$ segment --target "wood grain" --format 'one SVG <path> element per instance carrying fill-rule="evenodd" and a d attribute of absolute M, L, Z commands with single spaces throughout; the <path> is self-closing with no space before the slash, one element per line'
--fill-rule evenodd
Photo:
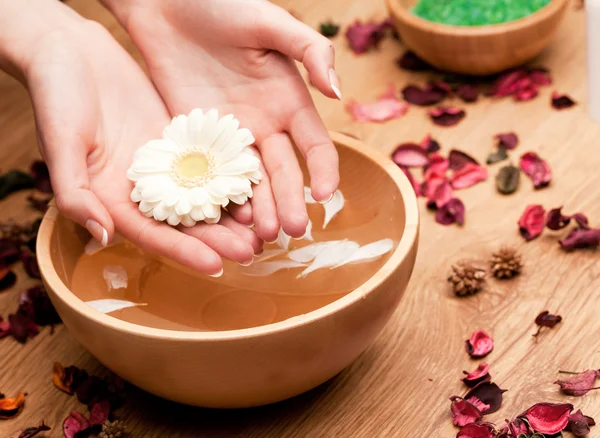
<path fill-rule="evenodd" d="M 600 289 L 600 252 L 585 251 L 569 254 L 560 251 L 553 232 L 527 244 L 518 236 L 516 222 L 525 205 L 538 202 L 548 207 L 564 205 L 567 212 L 585 211 L 596 227 L 600 226 L 600 155 L 598 148 L 600 129 L 586 115 L 584 15 L 571 5 L 553 43 L 537 61 L 551 69 L 555 85 L 543 88 L 537 100 L 518 104 L 508 99 L 496 101 L 485 99 L 474 105 L 465 105 L 467 117 L 459 126 L 444 129 L 431 124 L 422 108 L 413 107 L 404 118 L 379 125 L 354 123 L 342 107 L 349 99 L 370 100 L 382 92 L 390 81 L 398 86 L 424 80 L 424 76 L 400 71 L 393 62 L 404 51 L 397 41 L 386 39 L 378 50 L 357 57 L 349 52 L 342 34 L 334 40 L 337 52 L 336 69 L 341 77 L 344 102 L 331 101 L 311 91 L 328 128 L 352 134 L 388 155 L 398 142 L 419 140 L 429 132 L 443 144 L 443 151 L 458 147 L 483 160 L 492 147 L 494 133 L 516 130 L 522 140 L 513 157 L 527 150 L 536 150 L 551 163 L 555 179 L 549 188 L 535 192 L 527 179 L 514 196 L 502 197 L 495 192 L 492 180 L 459 193 L 467 206 L 467 222 L 463 228 L 438 226 L 422 204 L 421 244 L 414 275 L 397 312 L 374 344 L 350 367 L 327 384 L 295 399 L 263 408 L 235 411 L 203 410 L 170 403 L 133 389 L 122 415 L 133 437 L 248 437 L 252 438 L 331 437 L 418 437 L 451 438 L 457 433 L 450 420 L 448 396 L 462 393 L 461 371 L 477 366 L 465 353 L 463 343 L 474 329 L 485 329 L 493 335 L 496 347 L 488 358 L 495 381 L 507 390 L 502 408 L 489 419 L 500 422 L 538 401 L 570 401 L 589 415 L 600 418 L 600 393 L 595 392 L 579 399 L 562 396 L 553 384 L 559 369 L 578 370 L 600 367 L 600 349 L 597 293 Z M 10 395 L 22 390 L 30 392 L 25 409 L 18 419 L 0 422 L 0 437 L 10 437 L 43 419 L 55 428 L 48 436 L 59 437 L 61 420 L 73 409 L 84 410 L 75 400 L 53 388 L 50 374 L 53 361 L 81 366 L 94 373 L 103 369 L 61 326 L 51 336 L 48 329 L 24 346 L 6 338 L 0 344 L 0 391 Z M 526 266 L 522 277 L 505 283 L 491 282 L 487 291 L 465 300 L 452 297 L 445 280 L 450 263 L 463 258 L 487 258 L 492 251 L 505 244 L 514 244 L 522 250 Z M 25 91 L 9 78 L 0 77 L 0 168 L 25 167 L 37 155 L 32 114 Z M 357 17 L 382 19 L 386 14 L 384 2 L 332 0 L 279 1 L 282 6 L 295 10 L 311 27 L 330 17 L 348 26 Z M 98 4 L 79 0 L 70 3 L 78 11 L 105 24 L 129 50 L 133 48 L 122 31 Z M 545 308 L 565 317 L 560 326 L 543 334 L 537 343 L 532 339 L 534 317 Z M 26 194 L 18 194 L 1 203 L 0 218 L 25 219 L 33 214 L 24 207 Z M 571 94 L 580 104 L 571 110 L 561 112 L 550 109 L 550 94 L 553 89 Z M 0 295 L 0 315 L 15 310 L 18 293 L 26 287 L 22 274 L 16 288 Z"/>

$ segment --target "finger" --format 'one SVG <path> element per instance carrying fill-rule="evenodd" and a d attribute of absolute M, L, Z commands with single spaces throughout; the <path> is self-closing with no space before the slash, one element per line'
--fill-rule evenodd
<path fill-rule="evenodd" d="M 213 224 L 199 223 L 192 227 L 182 227 L 181 231 L 186 234 L 195 238 L 205 244 L 220 256 L 244 265 L 252 264 L 254 252 L 252 244 L 244 240 L 239 234 L 220 224 Z"/>
<path fill-rule="evenodd" d="M 183 233 L 168 225 L 143 216 L 135 204 L 128 202 L 117 205 L 112 211 L 115 222 L 121 234 L 126 238 L 148 252 L 171 259 L 180 264 L 205 274 L 217 277 L 222 275 L 222 261 L 217 253 L 199 239 Z"/>
<path fill-rule="evenodd" d="M 305 106 L 294 114 L 289 127 L 289 131 L 295 143 L 305 158 L 310 176 L 311 191 L 314 199 L 320 202 L 327 202 L 338 187 L 339 183 L 339 157 L 323 123 L 313 104 Z"/>
<path fill-rule="evenodd" d="M 252 207 L 249 201 L 241 205 L 230 203 L 227 209 L 229 213 L 237 222 L 246 226 L 250 226 L 254 225 L 253 220 L 253 214 Z"/>
<path fill-rule="evenodd" d="M 261 160 L 261 165 L 260 170 L 263 176 L 262 180 L 253 189 L 253 197 L 251 201 L 252 205 L 256 232 L 260 238 L 267 242 L 274 242 L 277 238 L 280 227 L 280 223 L 277 214 L 277 209 L 271 186 L 271 180 Z"/>
<path fill-rule="evenodd" d="M 270 177 L 272 190 L 276 201 L 279 220 L 285 233 L 293 237 L 300 238 L 304 235 L 308 224 L 308 216 L 304 199 L 303 178 L 290 138 L 284 133 L 274 134 L 262 141 L 259 148 L 266 169 Z"/>
<path fill-rule="evenodd" d="M 105 247 L 114 235 L 114 224 L 108 211 L 99 199 L 89 188 L 89 179 L 87 171 L 87 149 L 85 145 L 70 143 L 60 136 L 52 136 L 39 134 L 38 138 L 46 159 L 55 196 L 56 206 L 62 214 L 86 228 L 94 238 Z"/>
<path fill-rule="evenodd" d="M 235 233 L 245 241 L 251 245 L 253 249 L 254 254 L 261 253 L 263 245 L 263 241 L 258 237 L 255 231 L 240 223 L 228 214 L 222 214 L 219 224 L 229 229 Z"/>
<path fill-rule="evenodd" d="M 340 82 L 337 74 L 334 69 L 334 49 L 331 41 L 310 27 L 295 18 L 285 10 L 270 3 L 265 13 L 261 14 L 259 21 L 258 43 L 260 47 L 276 50 L 302 63 L 309 73 L 311 83 L 327 97 L 341 99 Z"/>

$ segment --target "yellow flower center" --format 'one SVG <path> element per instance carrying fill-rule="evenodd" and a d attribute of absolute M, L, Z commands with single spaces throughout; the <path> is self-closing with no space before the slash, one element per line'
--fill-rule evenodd
<path fill-rule="evenodd" d="M 191 188 L 199 186 L 203 184 L 211 177 L 214 166 L 214 161 L 212 156 L 196 150 L 181 153 L 173 164 L 173 169 L 172 173 L 175 180 L 179 185 L 187 188 Z"/>

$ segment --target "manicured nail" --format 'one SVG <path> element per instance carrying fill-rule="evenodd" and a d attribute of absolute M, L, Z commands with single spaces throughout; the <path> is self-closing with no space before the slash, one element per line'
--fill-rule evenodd
<path fill-rule="evenodd" d="M 92 236 L 104 247 L 108 244 L 108 235 L 107 230 L 103 227 L 96 221 L 92 219 L 86 220 L 85 226 Z"/>
<path fill-rule="evenodd" d="M 241 266 L 246 267 L 252 265 L 253 261 L 254 261 L 254 257 L 252 257 L 252 259 L 247 263 L 239 263 Z"/>
<path fill-rule="evenodd" d="M 210 277 L 217 278 L 222 276 L 224 272 L 223 268 L 221 268 L 221 269 L 218 273 L 214 274 L 208 274 Z"/>
<path fill-rule="evenodd" d="M 326 204 L 331 201 L 334 195 L 333 192 L 327 199 L 323 201 L 319 201 L 320 204 Z"/>
<path fill-rule="evenodd" d="M 264 248 L 261 248 L 259 251 L 255 252 L 255 256 L 259 256 L 263 254 L 264 252 Z"/>
<path fill-rule="evenodd" d="M 338 99 L 338 100 L 342 100 L 342 95 L 340 89 L 340 82 L 339 78 L 337 74 L 333 68 L 332 67 L 329 71 L 329 77 L 331 89 L 332 89 Z"/>
<path fill-rule="evenodd" d="M 249 228 L 253 228 L 255 225 L 256 224 L 252 223 L 248 225 L 245 225 Z"/>

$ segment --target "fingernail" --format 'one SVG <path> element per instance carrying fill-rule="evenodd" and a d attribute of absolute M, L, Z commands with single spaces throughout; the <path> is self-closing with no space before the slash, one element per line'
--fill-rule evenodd
<path fill-rule="evenodd" d="M 107 230 L 103 227 L 96 221 L 92 219 L 86 220 L 85 226 L 92 236 L 104 247 L 108 244 L 108 235 Z"/>
<path fill-rule="evenodd" d="M 254 257 L 252 257 L 252 259 L 247 263 L 239 263 L 241 266 L 246 267 L 252 265 L 252 264 L 254 261 Z"/>
<path fill-rule="evenodd" d="M 253 228 L 255 225 L 256 224 L 252 223 L 248 225 L 245 225 L 249 228 Z"/>
<path fill-rule="evenodd" d="M 264 252 L 264 248 L 261 248 L 259 251 L 255 252 L 255 256 L 259 256 L 263 254 Z"/>
<path fill-rule="evenodd" d="M 329 198 L 323 201 L 319 201 L 320 204 L 326 204 L 331 201 L 334 195 L 333 193 L 328 197 Z"/>
<path fill-rule="evenodd" d="M 337 74 L 333 68 L 332 67 L 329 71 L 329 77 L 331 89 L 332 89 L 338 99 L 338 100 L 342 100 L 342 95 L 340 89 L 340 82 L 339 78 Z"/>
<path fill-rule="evenodd" d="M 221 268 L 221 269 L 218 273 L 214 274 L 208 274 L 210 277 L 217 278 L 222 276 L 224 272 L 223 268 Z"/>

